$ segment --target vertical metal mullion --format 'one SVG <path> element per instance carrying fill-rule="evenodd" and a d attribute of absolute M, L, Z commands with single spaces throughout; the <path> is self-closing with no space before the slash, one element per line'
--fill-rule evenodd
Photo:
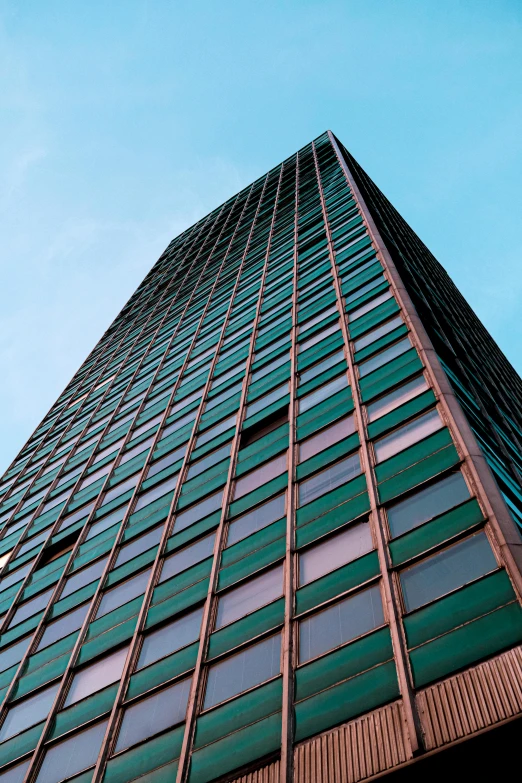
<path fill-rule="evenodd" d="M 187 778 L 197 715 L 197 710 L 201 689 L 205 655 L 211 630 L 212 616 L 212 600 L 215 590 L 219 569 L 220 555 L 223 544 L 224 525 L 226 517 L 226 511 L 229 501 L 241 431 L 241 423 L 243 417 L 254 343 L 266 269 L 268 261 L 269 249 L 267 252 L 253 324 L 249 355 L 246 364 L 242 390 L 236 418 L 236 429 L 231 446 L 231 454 L 227 481 L 223 489 L 222 508 L 220 521 L 216 533 L 211 573 L 209 577 L 209 585 L 204 605 L 197 658 L 193 673 L 185 721 L 185 728 L 176 779 L 176 783 L 181 783 Z M 227 318 L 232 308 L 243 265 L 246 258 L 262 201 L 261 197 L 252 223 L 252 227 L 247 240 L 239 272 L 234 289 L 231 293 Z M 263 194 L 269 179 L 267 174 L 264 185 Z M 281 171 L 279 185 L 281 180 Z"/>
<path fill-rule="evenodd" d="M 119 688 L 109 716 L 109 721 L 93 775 L 92 783 L 101 780 L 118 721 L 119 712 L 137 656 L 137 649 L 158 576 L 164 552 L 171 530 L 174 510 L 176 506 L 189 458 L 195 439 L 195 435 L 211 381 L 212 372 L 216 362 L 220 346 L 227 323 L 230 306 L 224 320 L 220 338 L 217 343 L 214 359 L 211 365 L 198 411 L 188 443 L 182 467 L 179 472 L 177 483 L 165 524 L 163 534 L 158 548 L 142 603 L 135 629 L 129 645 L 129 651 L 121 678 Z M 182 379 L 183 371 L 190 358 L 190 353 L 197 337 L 213 294 L 219 283 L 219 278 L 246 208 L 252 191 L 251 189 L 237 222 L 219 270 L 204 307 L 193 339 L 187 352 L 184 364 L 181 368 L 178 383 Z M 149 457 L 143 468 L 142 477 L 145 475 L 153 449 L 158 439 L 158 435 L 149 453 Z M 241 272 L 241 266 L 238 270 L 237 280 Z M 171 397 L 173 399 L 178 384 Z M 194 288 L 194 294 L 197 290 L 197 284 Z M 128 508 L 132 508 L 132 500 Z"/>
<path fill-rule="evenodd" d="M 291 347 L 290 351 L 291 363 L 289 417 L 288 480 L 287 489 L 286 541 L 284 575 L 284 586 L 285 606 L 282 653 L 283 690 L 282 699 L 282 729 L 281 740 L 280 783 L 289 783 L 293 778 L 294 695 L 293 624 L 295 593 L 294 574 L 296 485 L 295 480 L 296 450 L 296 400 L 297 370 L 297 302 L 299 187 L 300 183 L 299 170 L 300 158 L 297 152 L 296 159 L 294 216 L 294 242 Z"/>
<path fill-rule="evenodd" d="M 83 624 L 74 647 L 71 653 L 67 667 L 61 678 L 61 683 L 36 747 L 32 754 L 32 759 L 23 781 L 29 781 L 37 773 L 41 759 L 40 752 L 46 740 L 46 736 L 54 716 L 60 707 L 68 684 L 70 673 L 75 664 L 100 596 L 104 588 L 107 576 L 111 569 L 137 492 L 141 483 L 147 463 L 145 463 L 134 492 L 127 505 L 127 510 L 123 518 L 108 558 L 106 566 L 100 579 L 95 593 L 91 600 L 89 610 Z M 170 397 L 169 405 L 177 389 L 182 375 L 183 365 Z M 109 478 L 109 473 L 98 495 L 99 502 L 106 488 Z M 187 349 L 185 364 L 195 340 L 197 339 L 197 328 L 192 342 Z M 196 289 L 195 287 L 182 313 L 186 313 Z M 222 232 L 227 224 L 226 219 L 213 247 L 217 244 Z M 203 275 L 211 256 L 212 250 L 204 266 L 199 279 Z M 201 323 L 210 298 L 210 293 L 199 323 Z M 96 510 L 96 505 L 86 523 L 85 529 Z M 64 583 L 66 576 L 65 570 L 60 582 Z M 162 422 L 157 432 L 156 441 L 161 428 Z M 181 316 L 177 326 L 183 322 Z M 168 405 L 164 417 L 168 415 Z M 151 447 L 150 454 L 155 444 L 156 440 Z M 58 593 L 58 586 L 53 596 Z M 163 317 L 158 327 L 159 328 L 164 319 Z M 136 370 L 138 372 L 143 360 Z M 148 351 L 146 351 L 143 358 L 147 356 Z M 175 339 L 175 334 L 169 344 Z M 144 399 L 139 408 L 144 404 Z M 136 373 L 131 377 L 135 378 Z"/>
<path fill-rule="evenodd" d="M 313 144 L 314 159 L 324 221 L 327 234 L 328 248 L 337 301 L 340 312 L 340 320 L 348 361 L 348 370 L 358 428 L 360 436 L 362 465 L 366 477 L 370 506 L 370 519 L 373 523 L 374 537 L 377 543 L 377 549 L 396 668 L 403 705 L 403 711 L 407 740 L 410 746 L 410 756 L 422 750 L 422 731 L 410 679 L 406 648 L 400 624 L 400 604 L 393 581 L 391 559 L 384 524 L 379 506 L 372 454 L 369 443 L 366 423 L 362 408 L 362 402 L 355 369 L 353 345 L 350 341 L 346 311 L 344 307 L 343 296 L 337 270 L 328 216 L 315 144 Z"/>
<path fill-rule="evenodd" d="M 422 359 L 458 450 L 468 468 L 480 500 L 487 513 L 488 520 L 519 600 L 522 601 L 522 549 L 519 533 L 499 490 L 493 475 L 442 366 L 424 326 L 417 313 L 407 290 L 354 179 L 334 136 L 329 132 L 330 141 L 345 177 L 352 191 L 367 229 L 377 251 L 377 255 L 387 273 L 393 293 L 401 308 L 417 349 Z"/>

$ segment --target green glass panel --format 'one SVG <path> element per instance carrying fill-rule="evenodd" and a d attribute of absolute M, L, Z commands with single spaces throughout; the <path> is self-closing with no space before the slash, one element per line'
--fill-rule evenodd
<path fill-rule="evenodd" d="M 397 426 L 404 421 L 429 408 L 435 404 L 436 400 L 433 390 L 429 390 L 400 406 L 386 415 L 380 418 L 368 426 L 368 432 L 369 438 L 374 438 Z"/>
<path fill-rule="evenodd" d="M 343 389 L 317 405 L 297 417 L 297 440 L 301 440 L 311 435 L 315 434 L 318 430 L 344 416 L 345 416 L 353 410 L 353 402 L 351 388 Z"/>
<path fill-rule="evenodd" d="M 119 684 L 116 683 L 100 691 L 57 713 L 50 734 L 50 738 L 56 738 L 82 724 L 111 710 L 115 699 Z"/>
<path fill-rule="evenodd" d="M 380 305 L 373 310 L 357 319 L 352 323 L 350 323 L 349 328 L 351 339 L 355 339 L 376 326 L 383 321 L 386 320 L 399 311 L 399 307 L 395 299 L 391 298 Z"/>
<path fill-rule="evenodd" d="M 325 514 L 329 511 L 345 503 L 361 492 L 362 478 L 365 482 L 364 476 L 358 476 L 353 479 L 342 486 L 338 487 L 308 503 L 304 506 L 298 509 L 296 513 L 296 526 L 304 525 Z"/>
<path fill-rule="evenodd" d="M 103 783 L 126 783 L 178 758 L 180 753 L 185 727 L 182 725 L 145 743 L 119 754 L 108 761 Z M 175 780 L 175 772 L 176 766 L 172 767 L 174 777 L 170 780 Z"/>
<path fill-rule="evenodd" d="M 219 576 L 218 589 L 223 589 L 231 585 L 239 580 L 272 563 L 285 556 L 286 548 L 286 535 L 261 549 L 255 551 L 249 556 L 245 557 L 227 568 L 221 571 Z"/>
<path fill-rule="evenodd" d="M 0 765 L 4 765 L 30 751 L 34 750 L 37 744 L 44 726 L 44 721 L 37 725 L 19 734 L 4 742 L 0 746 Z"/>
<path fill-rule="evenodd" d="M 286 530 L 287 522 L 285 517 L 279 520 L 237 542 L 237 543 L 227 548 L 222 553 L 221 566 L 224 571 L 227 567 L 250 554 L 262 549 L 269 544 L 286 535 Z"/>
<path fill-rule="evenodd" d="M 397 385 L 411 376 L 420 372 L 423 367 L 415 349 L 411 349 L 372 373 L 359 380 L 362 400 L 365 404 L 372 399 L 380 395 L 390 388 Z"/>
<path fill-rule="evenodd" d="M 132 637 L 137 621 L 137 615 L 129 620 L 113 628 L 109 631 L 84 644 L 81 648 L 78 658 L 78 663 L 81 664 L 105 652 L 110 650 L 128 640 Z"/>
<path fill-rule="evenodd" d="M 208 591 L 209 579 L 207 578 L 178 593 L 172 597 L 153 606 L 149 610 L 144 628 L 149 629 L 154 625 L 165 620 L 199 602 L 205 600 Z"/>

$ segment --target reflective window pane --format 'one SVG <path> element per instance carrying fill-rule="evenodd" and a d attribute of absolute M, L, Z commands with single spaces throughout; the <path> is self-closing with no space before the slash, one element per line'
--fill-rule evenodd
<path fill-rule="evenodd" d="M 155 694 L 129 707 L 125 710 L 115 750 L 117 752 L 133 745 L 142 740 L 151 736 L 184 720 L 190 688 L 191 680 L 186 679 Z"/>
<path fill-rule="evenodd" d="M 105 568 L 108 558 L 109 557 L 104 557 L 76 573 L 67 579 L 63 590 L 60 597 L 62 598 L 74 592 L 80 588 L 92 582 L 101 576 Z"/>
<path fill-rule="evenodd" d="M 480 532 L 430 557 L 403 571 L 400 576 L 406 610 L 410 611 L 436 599 L 449 592 L 497 568 L 497 564 L 490 545 L 484 532 Z"/>
<path fill-rule="evenodd" d="M 182 530 L 221 508 L 223 493 L 223 489 L 218 492 L 208 497 L 184 511 L 177 513 L 174 528 L 175 532 Z"/>
<path fill-rule="evenodd" d="M 4 671 L 14 665 L 19 663 L 27 650 L 33 636 L 29 636 L 4 649 L 0 653 L 0 672 Z"/>
<path fill-rule="evenodd" d="M 452 474 L 388 507 L 387 516 L 392 537 L 398 536 L 422 524 L 426 521 L 465 501 L 470 497 L 470 493 L 462 474 L 458 472 Z"/>
<path fill-rule="evenodd" d="M 256 577 L 250 579 L 220 596 L 218 604 L 216 623 L 216 628 L 224 626 L 269 603 L 283 594 L 283 565 L 271 569 Z"/>
<path fill-rule="evenodd" d="M 64 706 L 66 707 L 77 702 L 95 692 L 104 688 L 120 679 L 122 674 L 128 650 L 127 646 L 109 655 L 105 656 L 94 663 L 82 669 L 75 674 L 70 687 Z"/>
<path fill-rule="evenodd" d="M 355 429 L 354 420 L 353 416 L 349 416 L 320 431 L 318 434 L 311 437 L 299 444 L 299 457 L 301 462 L 305 461 L 323 450 L 354 433 Z"/>
<path fill-rule="evenodd" d="M 359 369 L 359 376 L 363 377 L 383 366 L 393 359 L 403 354 L 411 348 L 411 344 L 409 338 L 405 337 L 384 350 L 376 354 L 367 360 L 362 362 L 358 365 Z"/>
<path fill-rule="evenodd" d="M 284 453 L 266 463 L 242 477 L 236 480 L 234 494 L 234 499 L 237 499 L 265 484 L 286 471 L 287 467 L 287 460 L 286 451 Z"/>
<path fill-rule="evenodd" d="M 299 558 L 299 584 L 303 585 L 309 583 L 372 550 L 373 546 L 369 523 L 363 522 L 351 526 L 304 551 Z"/>
<path fill-rule="evenodd" d="M 199 636 L 203 610 L 203 606 L 180 618 L 175 620 L 145 636 L 137 666 L 138 670 L 197 640 Z"/>
<path fill-rule="evenodd" d="M 367 406 L 368 421 L 374 421 L 427 390 L 428 386 L 423 376 L 420 376 L 412 380 L 380 398 Z"/>
<path fill-rule="evenodd" d="M 303 413 L 321 402 L 327 399 L 337 392 L 348 387 L 348 381 L 345 373 L 336 378 L 305 396 L 299 399 L 299 413 Z"/>
<path fill-rule="evenodd" d="M 107 721 L 105 720 L 69 737 L 61 742 L 54 744 L 46 753 L 41 767 L 36 779 L 37 783 L 58 783 L 94 765 L 98 756 L 107 725 Z"/>
<path fill-rule="evenodd" d="M 304 505 L 352 479 L 361 473 L 359 454 L 358 453 L 346 458 L 324 470 L 301 482 L 298 487 L 299 495 L 299 505 Z"/>
<path fill-rule="evenodd" d="M 40 650 L 52 644 L 56 641 L 80 629 L 87 614 L 89 607 L 89 603 L 85 603 L 74 610 L 51 622 L 47 625 L 39 643 L 37 649 Z"/>
<path fill-rule="evenodd" d="M 230 522 L 228 530 L 227 546 L 230 546 L 285 516 L 286 495 L 282 494 L 277 496 L 269 501 L 253 509 L 242 516 Z"/>
<path fill-rule="evenodd" d="M 8 627 L 11 628 L 16 625 L 44 609 L 46 607 L 51 596 L 54 588 L 50 588 L 42 593 L 20 605 L 15 612 Z"/>
<path fill-rule="evenodd" d="M 0 730 L 0 742 L 17 734 L 31 726 L 35 725 L 46 719 L 58 691 L 59 683 L 55 683 L 10 708 Z"/>
<path fill-rule="evenodd" d="M 299 622 L 299 662 L 303 663 L 368 632 L 384 623 L 384 617 L 379 587 L 375 586 L 347 598 Z"/>
<path fill-rule="evenodd" d="M 400 316 L 396 316 L 377 327 L 354 341 L 354 345 L 355 351 L 359 351 L 389 333 L 403 324 L 402 318 Z"/>
<path fill-rule="evenodd" d="M 440 429 L 444 426 L 435 408 L 427 413 L 400 427 L 395 430 L 388 435 L 378 440 L 374 444 L 374 449 L 377 463 L 383 461 L 432 434 Z"/>
<path fill-rule="evenodd" d="M 160 542 L 164 527 L 164 525 L 154 528 L 143 535 L 135 538 L 120 548 L 114 567 L 119 566 L 155 546 Z"/>
<path fill-rule="evenodd" d="M 96 617 L 101 617 L 116 608 L 141 595 L 145 592 L 150 574 L 150 568 L 148 570 L 138 574 L 130 579 L 105 592 L 100 603 Z"/>
<path fill-rule="evenodd" d="M 204 704 L 203 708 L 206 709 L 264 682 L 279 674 L 281 669 L 280 661 L 281 655 L 281 635 L 277 634 L 249 647 L 234 655 L 209 667 Z"/>
<path fill-rule="evenodd" d="M 177 574 L 211 556 L 213 553 L 215 537 L 215 531 L 213 533 L 205 537 L 165 558 L 159 582 L 161 582 Z"/>

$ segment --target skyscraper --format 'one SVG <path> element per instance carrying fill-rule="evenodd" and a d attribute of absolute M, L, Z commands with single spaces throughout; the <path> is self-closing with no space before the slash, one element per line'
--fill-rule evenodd
<path fill-rule="evenodd" d="M 226 780 L 242 783 L 350 783 L 383 774 L 391 780 L 413 780 L 430 770 L 452 774 L 465 762 L 467 775 L 515 756 L 522 701 L 522 456 L 522 382 L 440 265 L 335 137 L 327 132 L 173 240 L 29 440 L 0 482 L 0 690 L 0 782 L 149 783 Z"/>

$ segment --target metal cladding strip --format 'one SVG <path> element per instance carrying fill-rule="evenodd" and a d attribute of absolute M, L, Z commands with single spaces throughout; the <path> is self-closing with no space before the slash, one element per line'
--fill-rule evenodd
<path fill-rule="evenodd" d="M 293 765 L 294 761 L 293 744 L 295 718 L 293 705 L 295 673 L 294 667 L 293 644 L 294 632 L 293 623 L 295 587 L 294 574 L 296 486 L 295 482 L 296 462 L 296 407 L 297 361 L 296 357 L 297 319 L 298 238 L 299 194 L 299 153 L 296 158 L 294 221 L 294 254 L 292 308 L 290 396 L 289 413 L 289 441 L 287 461 L 288 474 L 286 543 L 284 577 L 285 608 L 282 653 L 283 692 L 282 711 L 282 729 L 280 775 L 280 783 L 286 783 L 293 779 Z"/>
<path fill-rule="evenodd" d="M 349 335 L 346 312 L 336 266 L 329 222 L 316 150 L 314 143 L 313 148 L 323 214 L 327 235 L 329 254 L 339 310 L 341 327 L 347 355 L 348 372 L 360 437 L 362 465 L 366 477 L 370 506 L 370 519 L 373 523 L 372 527 L 374 539 L 376 543 L 382 579 L 381 581 L 390 630 L 400 691 L 403 699 L 403 715 L 406 723 L 410 754 L 414 754 L 422 750 L 422 733 L 409 674 L 407 653 L 400 625 L 400 603 L 391 573 L 391 558 L 386 538 L 384 524 L 379 507 L 372 452 L 368 444 L 368 435 L 354 363 L 354 352 Z"/>
<path fill-rule="evenodd" d="M 408 744 L 403 733 L 404 721 L 401 702 L 395 702 L 384 707 L 366 714 L 337 728 L 314 737 L 296 747 L 295 783 L 354 783 L 395 767 L 408 759 Z"/>
<path fill-rule="evenodd" d="M 522 540 L 498 487 L 489 466 L 441 365 L 432 343 L 416 311 L 410 296 L 386 247 L 333 134 L 329 131 L 329 137 L 337 157 L 358 204 L 364 221 L 389 278 L 391 287 L 400 306 L 436 393 L 449 425 L 453 437 L 471 475 L 478 498 L 486 512 L 490 529 L 493 533 L 497 550 L 500 554 L 515 588 L 519 601 L 522 602 Z"/>
<path fill-rule="evenodd" d="M 90 523 L 93 519 L 112 474 L 117 465 L 117 461 L 131 436 L 132 429 L 131 425 L 123 442 L 120 447 L 118 456 L 115 460 L 109 472 L 90 513 L 87 517 L 83 528 L 72 550 L 69 558 L 50 598 L 46 608 L 38 625 L 33 633 L 33 638 L 26 652 L 21 661 L 1 704 L 0 709 L 6 706 L 28 659 L 35 649 L 40 639 L 40 635 L 55 603 L 55 599 L 60 593 L 68 574 L 69 567 L 73 563 L 78 550 L 84 541 Z M 41 559 L 47 542 L 59 528 L 66 513 L 68 504 L 91 462 L 96 449 L 95 448 L 85 468 L 79 476 L 76 485 L 72 488 L 66 505 L 53 525 L 48 536 L 25 579 L 14 600 L 11 609 L 20 596 L 31 578 Z M 121 392 L 120 404 L 128 390 L 149 353 L 148 349 L 144 354 L 135 371 L 130 378 L 126 388 Z M 173 335 L 165 349 L 164 356 L 158 367 L 154 377 L 159 373 L 170 345 L 175 338 L 185 312 L 190 304 L 190 299 L 181 316 Z M 119 411 L 117 407 L 98 438 L 99 443 L 111 425 L 112 421 Z M 134 418 L 135 422 L 146 401 L 146 396 L 139 405 Z M 163 322 L 170 312 L 170 305 L 164 317 L 160 322 L 155 333 L 161 328 Z M 101 404 L 93 411 L 93 417 L 102 404 L 107 395 L 103 395 Z M 120 526 L 120 530 L 124 529 L 126 523 L 127 513 Z M 131 345 L 129 351 L 136 344 L 135 340 Z M 3 713 L 0 711 L 0 719 L 3 719 Z M 166 408 L 167 413 L 171 400 Z M 158 427 L 158 435 L 162 427 Z"/>
<path fill-rule="evenodd" d="M 68 665 L 61 679 L 61 684 L 36 748 L 33 752 L 33 757 L 24 780 L 29 781 L 37 774 L 40 761 L 40 751 L 45 741 L 48 730 L 55 715 L 64 700 L 69 683 L 71 671 L 75 664 L 89 625 L 93 617 L 108 574 L 116 558 L 119 545 L 129 516 L 146 469 L 148 465 L 148 459 L 142 469 L 140 479 L 136 486 L 132 497 L 128 503 L 126 512 L 111 550 L 109 554 L 107 564 L 99 581 L 97 589 L 91 601 L 90 608 L 70 657 Z M 205 314 L 206 308 L 204 308 L 199 324 L 195 329 L 194 337 L 187 351 L 185 361 L 170 397 L 169 404 L 165 411 L 163 419 L 156 434 L 156 438 L 149 452 L 149 456 L 157 440 L 164 421 L 167 416 L 171 401 L 177 389 L 192 346 L 197 338 L 197 334 Z M 229 215 L 224 223 L 209 255 L 207 262 L 227 223 Z M 109 480 L 108 476 L 97 499 L 100 500 Z M 183 312 L 186 312 L 190 304 L 191 296 Z M 169 346 L 175 338 L 176 331 L 169 343 Z M 205 272 L 206 263 L 200 277 Z M 63 574 L 61 580 L 62 584 L 64 580 Z M 210 293 L 206 307 L 210 300 Z"/>
<path fill-rule="evenodd" d="M 272 763 L 240 776 L 240 777 L 229 781 L 229 783 L 279 783 L 280 777 L 280 763 L 278 759 Z"/>
<path fill-rule="evenodd" d="M 185 728 L 177 772 L 176 783 L 181 783 L 188 778 L 190 757 L 194 739 L 197 715 L 202 696 L 202 687 L 204 683 L 204 663 L 213 622 L 214 599 L 219 572 L 220 558 L 224 542 L 226 512 L 230 498 L 241 434 L 241 427 L 246 407 L 246 398 L 257 328 L 269 259 L 271 239 L 284 168 L 281 164 L 264 266 L 260 282 L 258 300 L 253 325 L 249 351 L 236 421 L 236 429 L 231 446 L 231 454 L 227 480 L 223 490 L 221 518 L 216 532 L 211 573 L 209 579 L 209 585 L 204 605 L 198 653 L 193 673 L 185 721 Z M 255 222 L 254 218 L 251 232 L 248 238 L 243 256 L 243 262 L 247 253 Z M 230 309 L 233 303 L 235 288 L 230 300 Z"/>
<path fill-rule="evenodd" d="M 183 482 L 184 475 L 196 437 L 196 433 L 208 390 L 210 386 L 213 371 L 226 327 L 231 305 L 230 305 L 224 320 L 219 340 L 217 344 L 214 357 L 203 392 L 199 408 L 194 423 L 191 436 L 188 441 L 184 461 L 179 473 L 176 487 L 154 563 L 151 569 L 151 573 L 128 654 L 119 689 L 112 709 L 101 752 L 94 772 L 93 781 L 104 773 L 104 762 L 110 750 L 120 716 L 117 710 L 124 698 L 129 677 L 138 656 L 140 636 L 145 620 L 162 562 L 162 558 L 167 541 L 171 532 L 173 514 Z M 183 371 L 190 358 L 190 352 L 197 339 L 199 329 L 203 321 L 212 296 L 218 285 L 221 272 L 224 268 L 230 247 L 231 247 L 249 201 L 252 189 L 251 188 L 235 227 L 216 277 L 200 319 L 198 328 L 186 356 L 185 362 L 180 371 L 178 382 L 182 379 Z M 240 267 L 236 280 L 236 285 L 241 271 Z M 197 283 L 193 290 L 197 293 Z M 169 415 L 167 409 L 164 419 Z M 152 453 L 152 448 L 149 454 L 149 460 Z M 147 461 L 144 470 L 149 466 Z M 177 385 L 172 397 L 177 389 Z"/>
<path fill-rule="evenodd" d="M 42 465 L 40 469 L 35 475 L 31 483 L 17 505 L 12 511 L 9 518 L 12 518 L 26 498 L 28 493 L 34 484 L 43 474 L 53 456 L 57 453 L 65 435 L 75 426 L 75 422 L 80 418 L 83 413 L 83 407 L 88 403 L 88 396 L 81 407 L 78 409 L 53 450 L 50 453 L 48 458 Z M 119 370 L 115 375 L 111 382 L 109 383 L 105 392 L 101 397 L 99 403 L 93 411 L 83 430 L 77 437 L 77 443 L 72 450 L 69 458 L 75 453 L 78 447 L 78 442 L 84 433 L 88 430 L 95 415 L 103 406 L 105 399 L 109 396 L 112 389 L 118 381 L 119 374 L 124 367 L 125 360 L 124 358 L 120 364 Z M 28 522 L 36 518 L 38 512 L 44 505 L 49 494 L 56 486 L 63 474 L 63 466 L 49 486 L 47 493 L 43 496 L 39 505 Z M 134 346 L 139 340 L 140 335 L 145 329 L 156 311 L 156 306 L 145 322 L 142 329 L 130 346 L 127 352 L 128 357 L 132 351 Z M 4 568 L 15 559 L 17 552 L 15 550 L 17 545 L 23 543 L 23 535 L 26 530 L 27 526 L 21 531 L 21 537 L 11 552 L 9 561 L 4 566 Z M 114 355 L 125 338 L 132 328 L 132 323 L 122 337 L 109 359 L 107 366 Z M 54 426 L 59 423 L 60 416 L 49 430 L 48 435 L 51 434 Z M 117 414 L 117 408 L 112 415 L 112 420 Z M 105 431 L 101 433 L 99 440 L 105 435 Z M 63 509 L 59 517 L 63 517 L 65 509 Z M 142 358 L 141 366 L 147 353 L 147 351 Z M 196 242 L 199 234 L 195 238 L 192 244 Z M 109 421 L 105 430 L 107 430 L 111 422 Z M 138 372 L 140 367 L 138 366 L 134 375 Z M 190 272 L 190 268 L 186 273 L 185 278 Z M 174 303 L 174 299 L 172 304 L 168 310 L 169 312 Z M 159 329 L 164 318 L 157 327 Z M 72 497 L 73 491 L 72 489 L 69 496 Z M 4 626 L 7 618 L 4 618 Z M 131 377 L 128 387 L 132 381 Z M 86 377 L 88 378 L 90 374 L 89 372 Z M 90 465 L 86 465 L 86 470 L 89 466 Z M 123 399 L 124 393 L 121 394 Z M 95 368 L 96 362 L 93 366 Z M 2 529 L 5 530 L 6 526 Z"/>
<path fill-rule="evenodd" d="M 522 647 L 519 646 L 454 676 L 446 679 L 418 693 L 417 697 L 423 726 L 425 733 L 427 750 L 432 750 L 517 716 L 522 712 Z"/>

